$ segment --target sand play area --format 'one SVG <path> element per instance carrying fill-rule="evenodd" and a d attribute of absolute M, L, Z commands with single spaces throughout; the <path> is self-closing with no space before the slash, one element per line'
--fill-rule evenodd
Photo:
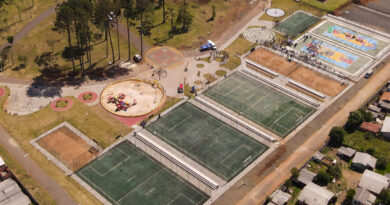
<path fill-rule="evenodd" d="M 154 112 L 160 108 L 164 104 L 165 100 L 165 93 L 164 91 L 157 82 L 151 83 L 139 80 L 131 79 L 117 82 L 107 86 L 103 91 L 100 97 L 100 102 L 103 107 L 108 111 L 114 114 L 119 116 L 130 117 L 134 117 L 146 115 Z"/>
<path fill-rule="evenodd" d="M 312 88 L 322 93 L 331 97 L 335 97 L 343 90 L 348 86 L 330 77 L 303 66 L 297 63 L 293 62 L 288 62 L 285 58 L 265 49 L 261 48 L 247 56 L 248 59 L 275 71 L 294 80 Z"/>

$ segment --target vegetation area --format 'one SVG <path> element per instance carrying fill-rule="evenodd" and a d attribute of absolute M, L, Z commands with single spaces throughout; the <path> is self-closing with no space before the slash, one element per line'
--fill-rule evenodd
<path fill-rule="evenodd" d="M 2 108 L 0 112 L 0 122 L 21 147 L 33 158 L 36 163 L 63 187 L 67 190 L 70 195 L 81 204 L 99 204 L 100 202 L 96 199 L 86 190 L 77 183 L 63 173 L 57 166 L 52 163 L 48 162 L 46 158 L 32 146 L 29 142 L 48 130 L 65 121 L 69 122 L 73 126 L 92 139 L 96 140 L 98 144 L 104 148 L 110 145 L 116 141 L 116 136 L 125 134 L 130 132 L 131 128 L 125 126 L 106 112 L 105 112 L 97 105 L 91 107 L 86 105 L 73 97 L 70 97 L 74 103 L 72 108 L 67 111 L 59 112 L 53 111 L 49 105 L 38 111 L 32 114 L 23 116 L 9 115 Z M 19 179 L 29 187 L 34 197 L 42 204 L 53 204 L 50 197 L 36 186 L 36 190 L 30 188 L 35 186 L 28 175 L 20 175 Z M 5 96 L 0 99 L 0 107 L 3 107 L 10 90 L 6 88 Z"/>
<path fill-rule="evenodd" d="M 7 37 L 15 35 L 20 29 L 28 24 L 31 20 L 39 15 L 44 11 L 52 6 L 56 5 L 57 1 L 55 0 L 34 0 L 30 1 L 18 0 L 0 0 L 0 46 L 7 42 Z"/>
<path fill-rule="evenodd" d="M 294 13 L 295 11 L 300 10 L 310 13 L 316 16 L 320 17 L 326 14 L 326 12 L 311 6 L 302 2 L 298 2 L 291 0 L 273 0 L 271 6 L 271 8 L 279 8 L 284 10 L 285 14 L 283 17 L 276 18 L 269 16 L 265 14 L 260 17 L 260 20 L 272 21 L 277 22 L 275 21 L 280 21 Z M 313 0 L 316 1 L 318 0 Z"/>
<path fill-rule="evenodd" d="M 344 5 L 345 5 L 351 2 L 351 0 L 327 0 L 323 2 L 316 0 L 302 0 L 302 2 L 317 8 L 323 10 L 327 11 L 328 12 L 332 12 Z"/>
<path fill-rule="evenodd" d="M 236 68 L 241 64 L 241 60 L 239 56 L 251 50 L 251 49 L 256 46 L 251 42 L 247 40 L 241 35 L 238 38 L 232 42 L 229 46 L 224 49 L 229 55 L 229 61 L 225 64 L 221 65 L 221 66 L 229 69 L 232 70 Z"/>

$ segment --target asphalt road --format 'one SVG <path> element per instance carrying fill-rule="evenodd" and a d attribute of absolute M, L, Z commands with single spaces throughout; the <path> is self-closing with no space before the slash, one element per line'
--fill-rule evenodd
<path fill-rule="evenodd" d="M 343 17 L 347 19 L 351 20 L 355 22 L 358 22 L 372 28 L 384 31 L 388 33 L 390 33 L 390 15 L 385 15 L 377 12 L 362 8 L 358 6 L 354 6 L 350 9 L 349 9 L 341 15 Z"/>
<path fill-rule="evenodd" d="M 366 5 L 367 7 L 372 9 L 383 13 L 388 14 L 390 15 L 390 0 L 374 0 L 376 1 L 372 1 L 367 5 Z"/>

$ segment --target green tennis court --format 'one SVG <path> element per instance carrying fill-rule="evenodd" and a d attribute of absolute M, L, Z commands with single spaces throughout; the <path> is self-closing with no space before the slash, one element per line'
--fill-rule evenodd
<path fill-rule="evenodd" d="M 188 102 L 181 105 L 160 119 L 149 125 L 146 129 L 172 146 L 197 162 L 226 181 L 231 179 L 269 148 L 243 133 L 209 114 Z"/>
<path fill-rule="evenodd" d="M 158 162 L 151 158 L 141 150 L 137 148 L 128 141 L 125 141 L 77 171 L 76 174 L 96 191 L 113 204 L 124 204 L 128 205 L 133 204 L 158 205 L 187 204 L 192 205 L 203 204 L 209 197 L 177 175 L 165 168 Z"/>
<path fill-rule="evenodd" d="M 298 11 L 286 19 L 283 20 L 283 21 L 276 25 L 274 29 L 280 32 L 289 36 L 294 37 L 300 33 L 304 32 L 307 29 L 317 23 L 320 19 L 314 16 L 308 14 L 302 11 Z"/>
<path fill-rule="evenodd" d="M 204 94 L 215 101 L 247 118 L 265 128 L 282 137 L 284 137 L 294 129 L 312 114 L 314 113 L 315 109 L 311 107 L 298 102 L 298 101 L 264 85 L 248 76 L 240 72 L 236 72 L 218 84 L 207 90 Z"/>

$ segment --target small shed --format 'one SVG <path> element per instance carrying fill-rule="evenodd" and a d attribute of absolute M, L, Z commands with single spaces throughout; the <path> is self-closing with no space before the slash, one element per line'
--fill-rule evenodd
<path fill-rule="evenodd" d="M 376 196 L 372 194 L 372 193 L 365 189 L 360 187 L 357 187 L 356 190 L 356 192 L 353 198 L 352 204 L 361 205 L 370 205 L 374 204 L 375 200 L 376 200 Z"/>
<path fill-rule="evenodd" d="M 378 107 L 373 105 L 369 105 L 368 108 L 368 110 L 374 112 L 374 113 L 378 113 L 382 110 Z"/>
<path fill-rule="evenodd" d="M 366 169 L 368 169 L 373 170 L 375 167 L 377 160 L 377 159 L 366 153 L 360 152 L 356 152 L 356 153 L 352 161 L 352 165 L 351 166 L 355 168 L 355 169 L 359 171 L 363 171 Z"/>
<path fill-rule="evenodd" d="M 344 160 L 348 161 L 355 155 L 356 151 L 356 150 L 349 147 L 345 147 L 343 146 L 339 148 L 337 152 L 337 155 L 341 157 L 340 158 L 344 159 Z"/>
<path fill-rule="evenodd" d="M 382 126 L 381 131 L 382 136 L 387 137 L 385 138 L 390 138 L 390 117 L 386 117 L 384 121 Z"/>
<path fill-rule="evenodd" d="M 307 184 L 304 188 L 300 194 L 298 198 L 298 202 L 302 204 L 311 205 L 327 205 L 332 198 L 334 197 L 334 193 L 326 189 L 311 182 L 312 183 Z"/>
<path fill-rule="evenodd" d="M 312 182 L 316 175 L 316 174 L 312 172 L 305 168 L 301 170 L 299 175 L 297 179 L 296 179 L 298 183 L 302 184 L 303 185 L 307 185 L 307 184 Z"/>
<path fill-rule="evenodd" d="M 273 193 L 270 197 L 271 197 L 271 201 L 266 205 L 283 205 L 287 204 L 287 203 L 291 197 L 291 195 L 282 191 L 279 189 Z"/>
<path fill-rule="evenodd" d="M 370 122 L 364 122 L 360 125 L 360 129 L 366 131 L 370 132 L 374 134 L 378 133 L 380 131 L 381 127 L 377 124 Z"/>
<path fill-rule="evenodd" d="M 363 188 L 366 189 L 374 194 L 378 195 L 381 191 L 382 189 L 387 188 L 385 189 L 389 188 L 390 180 L 389 178 L 385 176 L 375 172 L 369 170 L 365 170 L 361 178 L 358 186 Z"/>
<path fill-rule="evenodd" d="M 321 162 L 325 157 L 326 156 L 318 151 L 312 156 L 314 157 L 312 157 L 314 161 L 319 162 Z"/>

